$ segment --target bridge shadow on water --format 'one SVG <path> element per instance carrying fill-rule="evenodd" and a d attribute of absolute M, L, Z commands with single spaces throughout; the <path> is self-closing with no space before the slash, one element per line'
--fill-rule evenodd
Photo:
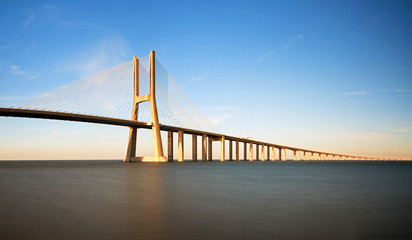
<path fill-rule="evenodd" d="M 410 239 L 412 235 L 410 224 L 412 220 L 412 164 L 408 162 L 227 162 L 143 163 L 123 163 L 119 161 L 54 161 L 26 162 L 0 162 L 0 239 L 288 239 Z"/>

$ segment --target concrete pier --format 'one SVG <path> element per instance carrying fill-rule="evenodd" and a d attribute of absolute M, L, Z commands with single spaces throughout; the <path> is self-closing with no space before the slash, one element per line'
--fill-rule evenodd
<path fill-rule="evenodd" d="M 246 161 L 247 161 L 247 142 L 243 142 L 243 147 L 244 145 L 243 151 L 244 149 L 244 155 L 243 160 Z"/>
<path fill-rule="evenodd" d="M 173 131 L 168 131 L 168 162 L 173 162 Z"/>
<path fill-rule="evenodd" d="M 249 161 L 253 161 L 253 144 L 251 141 L 249 144 Z"/>
<path fill-rule="evenodd" d="M 183 162 L 184 160 L 184 138 L 183 131 L 178 131 L 178 162 Z"/>
<path fill-rule="evenodd" d="M 207 136 L 206 134 L 202 134 L 202 161 L 207 161 Z"/>
<path fill-rule="evenodd" d="M 225 138 L 226 137 L 222 136 L 221 141 L 221 157 L 220 161 L 225 161 Z"/>
<path fill-rule="evenodd" d="M 192 134 L 192 161 L 195 161 L 193 162 L 197 161 L 197 136 L 196 134 Z"/>
<path fill-rule="evenodd" d="M 232 159 L 233 153 L 233 144 L 232 140 L 227 141 L 229 142 L 229 161 L 233 161 L 233 157 Z"/>
<path fill-rule="evenodd" d="M 256 161 L 260 160 L 259 159 L 259 151 L 260 145 L 258 144 L 256 144 Z"/>
<path fill-rule="evenodd" d="M 236 140 L 235 146 L 236 145 L 235 161 L 239 161 L 239 150 L 240 152 L 239 145 L 239 140 Z"/>
<path fill-rule="evenodd" d="M 265 146 L 263 145 L 261 145 L 261 161 L 265 161 Z"/>
<path fill-rule="evenodd" d="M 212 161 L 213 156 L 212 155 L 212 150 L 213 144 L 212 137 L 210 136 L 208 136 L 208 161 Z"/>

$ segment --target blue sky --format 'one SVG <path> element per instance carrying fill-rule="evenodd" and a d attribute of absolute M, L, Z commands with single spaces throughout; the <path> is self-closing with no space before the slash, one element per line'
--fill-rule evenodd
<path fill-rule="evenodd" d="M 145 56 L 152 50 L 156 50 L 156 56 L 198 105 L 219 128 L 234 135 L 300 147 L 339 153 L 379 156 L 412 157 L 412 2 L 406 1 L 147 1 L 0 1 L 0 106 L 7 107 L 83 77 L 130 60 L 135 56 Z M 123 158 L 128 131 L 124 128 L 77 123 L 23 119 L 0 118 L 0 159 L 54 158 L 58 159 L 85 158 Z"/>

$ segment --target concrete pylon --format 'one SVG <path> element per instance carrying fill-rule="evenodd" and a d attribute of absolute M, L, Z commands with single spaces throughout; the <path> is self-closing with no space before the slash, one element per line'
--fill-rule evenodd
<path fill-rule="evenodd" d="M 139 59 L 136 57 L 134 57 L 134 96 L 132 117 L 132 121 L 138 121 L 138 103 L 149 101 L 151 110 L 151 122 L 153 137 L 154 157 L 136 157 L 136 147 L 137 127 L 131 127 L 129 133 L 129 141 L 126 156 L 124 160 L 126 162 L 136 161 L 143 162 L 166 162 L 167 160 L 163 153 L 163 148 L 161 138 L 158 116 L 155 94 L 155 52 L 152 50 L 149 56 L 150 66 L 150 92 L 148 95 L 142 96 L 139 95 Z"/>

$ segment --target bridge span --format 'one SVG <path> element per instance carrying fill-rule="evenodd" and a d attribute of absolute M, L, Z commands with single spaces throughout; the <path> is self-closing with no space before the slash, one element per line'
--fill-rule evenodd
<path fill-rule="evenodd" d="M 138 58 L 134 56 L 133 63 L 129 62 L 104 71 L 95 75 L 95 79 L 80 80 L 57 89 L 31 100 L 29 104 L 23 105 L 29 107 L 0 108 L 0 116 L 45 119 L 81 122 L 122 126 L 130 128 L 127 152 L 124 161 L 161 162 L 173 162 L 173 140 L 173 136 L 176 132 L 178 136 L 178 148 L 177 161 L 184 162 L 184 134 L 192 135 L 192 161 L 198 161 L 197 146 L 198 138 L 201 137 L 201 161 L 213 161 L 213 142 L 220 142 L 220 161 L 231 160 L 239 161 L 244 160 L 252 161 L 257 160 L 264 161 L 287 160 L 287 151 L 292 151 L 294 160 L 395 160 L 397 159 L 366 156 L 359 156 L 335 153 L 299 148 L 232 136 L 202 129 L 178 125 L 160 124 L 158 113 L 155 74 L 155 52 L 151 51 L 147 64 L 141 64 Z M 85 114 L 76 112 L 76 107 L 88 103 L 81 109 L 88 109 L 107 104 L 114 109 L 119 109 L 115 103 L 119 103 L 120 93 L 128 91 L 131 93 L 124 95 L 129 98 L 133 96 L 132 107 L 126 103 L 124 112 L 132 110 L 131 120 L 119 118 L 106 117 L 101 114 Z M 151 129 L 153 133 L 154 157 L 136 157 L 136 141 L 138 129 Z M 139 111 L 139 106 L 150 108 L 150 121 L 139 121 L 142 107 Z M 160 131 L 167 131 L 167 158 L 164 154 Z M 72 101 L 69 110 L 48 110 L 47 106 L 61 105 L 65 106 Z M 114 95 L 114 99 L 97 101 L 96 99 L 110 94 Z M 166 106 L 169 112 L 165 112 L 168 118 L 175 119 L 169 107 Z M 128 85 L 127 81 L 122 81 L 128 76 L 132 79 L 133 85 Z M 170 98 L 160 101 L 161 106 L 167 105 Z M 110 82 L 110 78 L 118 78 L 122 80 L 117 82 Z M 243 155 L 241 160 L 240 144 L 243 144 Z M 171 79 L 164 70 L 161 75 Z M 95 89 L 104 88 L 103 94 Z M 40 103 L 48 103 L 43 107 L 38 107 Z M 228 155 L 226 158 L 226 146 L 228 146 Z M 119 86 L 124 86 L 126 90 L 119 88 Z"/>
<path fill-rule="evenodd" d="M 250 161 L 258 160 L 265 161 L 286 160 L 286 151 L 293 151 L 294 160 L 395 160 L 390 158 L 376 158 L 323 152 L 282 145 L 260 141 L 204 131 L 164 125 L 159 124 L 160 130 L 168 132 L 168 161 L 173 162 L 173 133 L 177 133 L 179 146 L 178 161 L 183 161 L 184 155 L 183 134 L 188 134 L 192 135 L 192 161 L 197 161 L 197 138 L 201 136 L 202 146 L 202 161 L 212 161 L 212 141 L 218 141 L 221 143 L 221 161 L 228 160 L 233 160 L 237 161 L 241 160 Z M 0 108 L 0 116 L 56 120 L 71 121 L 121 126 L 133 128 L 152 129 L 152 124 L 150 123 L 114 118 L 96 116 L 74 113 L 58 112 L 39 110 L 11 108 Z M 228 141 L 229 153 L 228 159 L 225 155 L 225 141 Z M 243 144 L 243 159 L 240 158 L 240 149 L 239 144 Z M 253 146 L 256 146 L 255 157 L 253 151 Z M 278 154 L 274 154 L 277 148 Z M 304 154 L 302 159 L 300 153 Z M 233 152 L 233 144 L 235 146 Z"/>

